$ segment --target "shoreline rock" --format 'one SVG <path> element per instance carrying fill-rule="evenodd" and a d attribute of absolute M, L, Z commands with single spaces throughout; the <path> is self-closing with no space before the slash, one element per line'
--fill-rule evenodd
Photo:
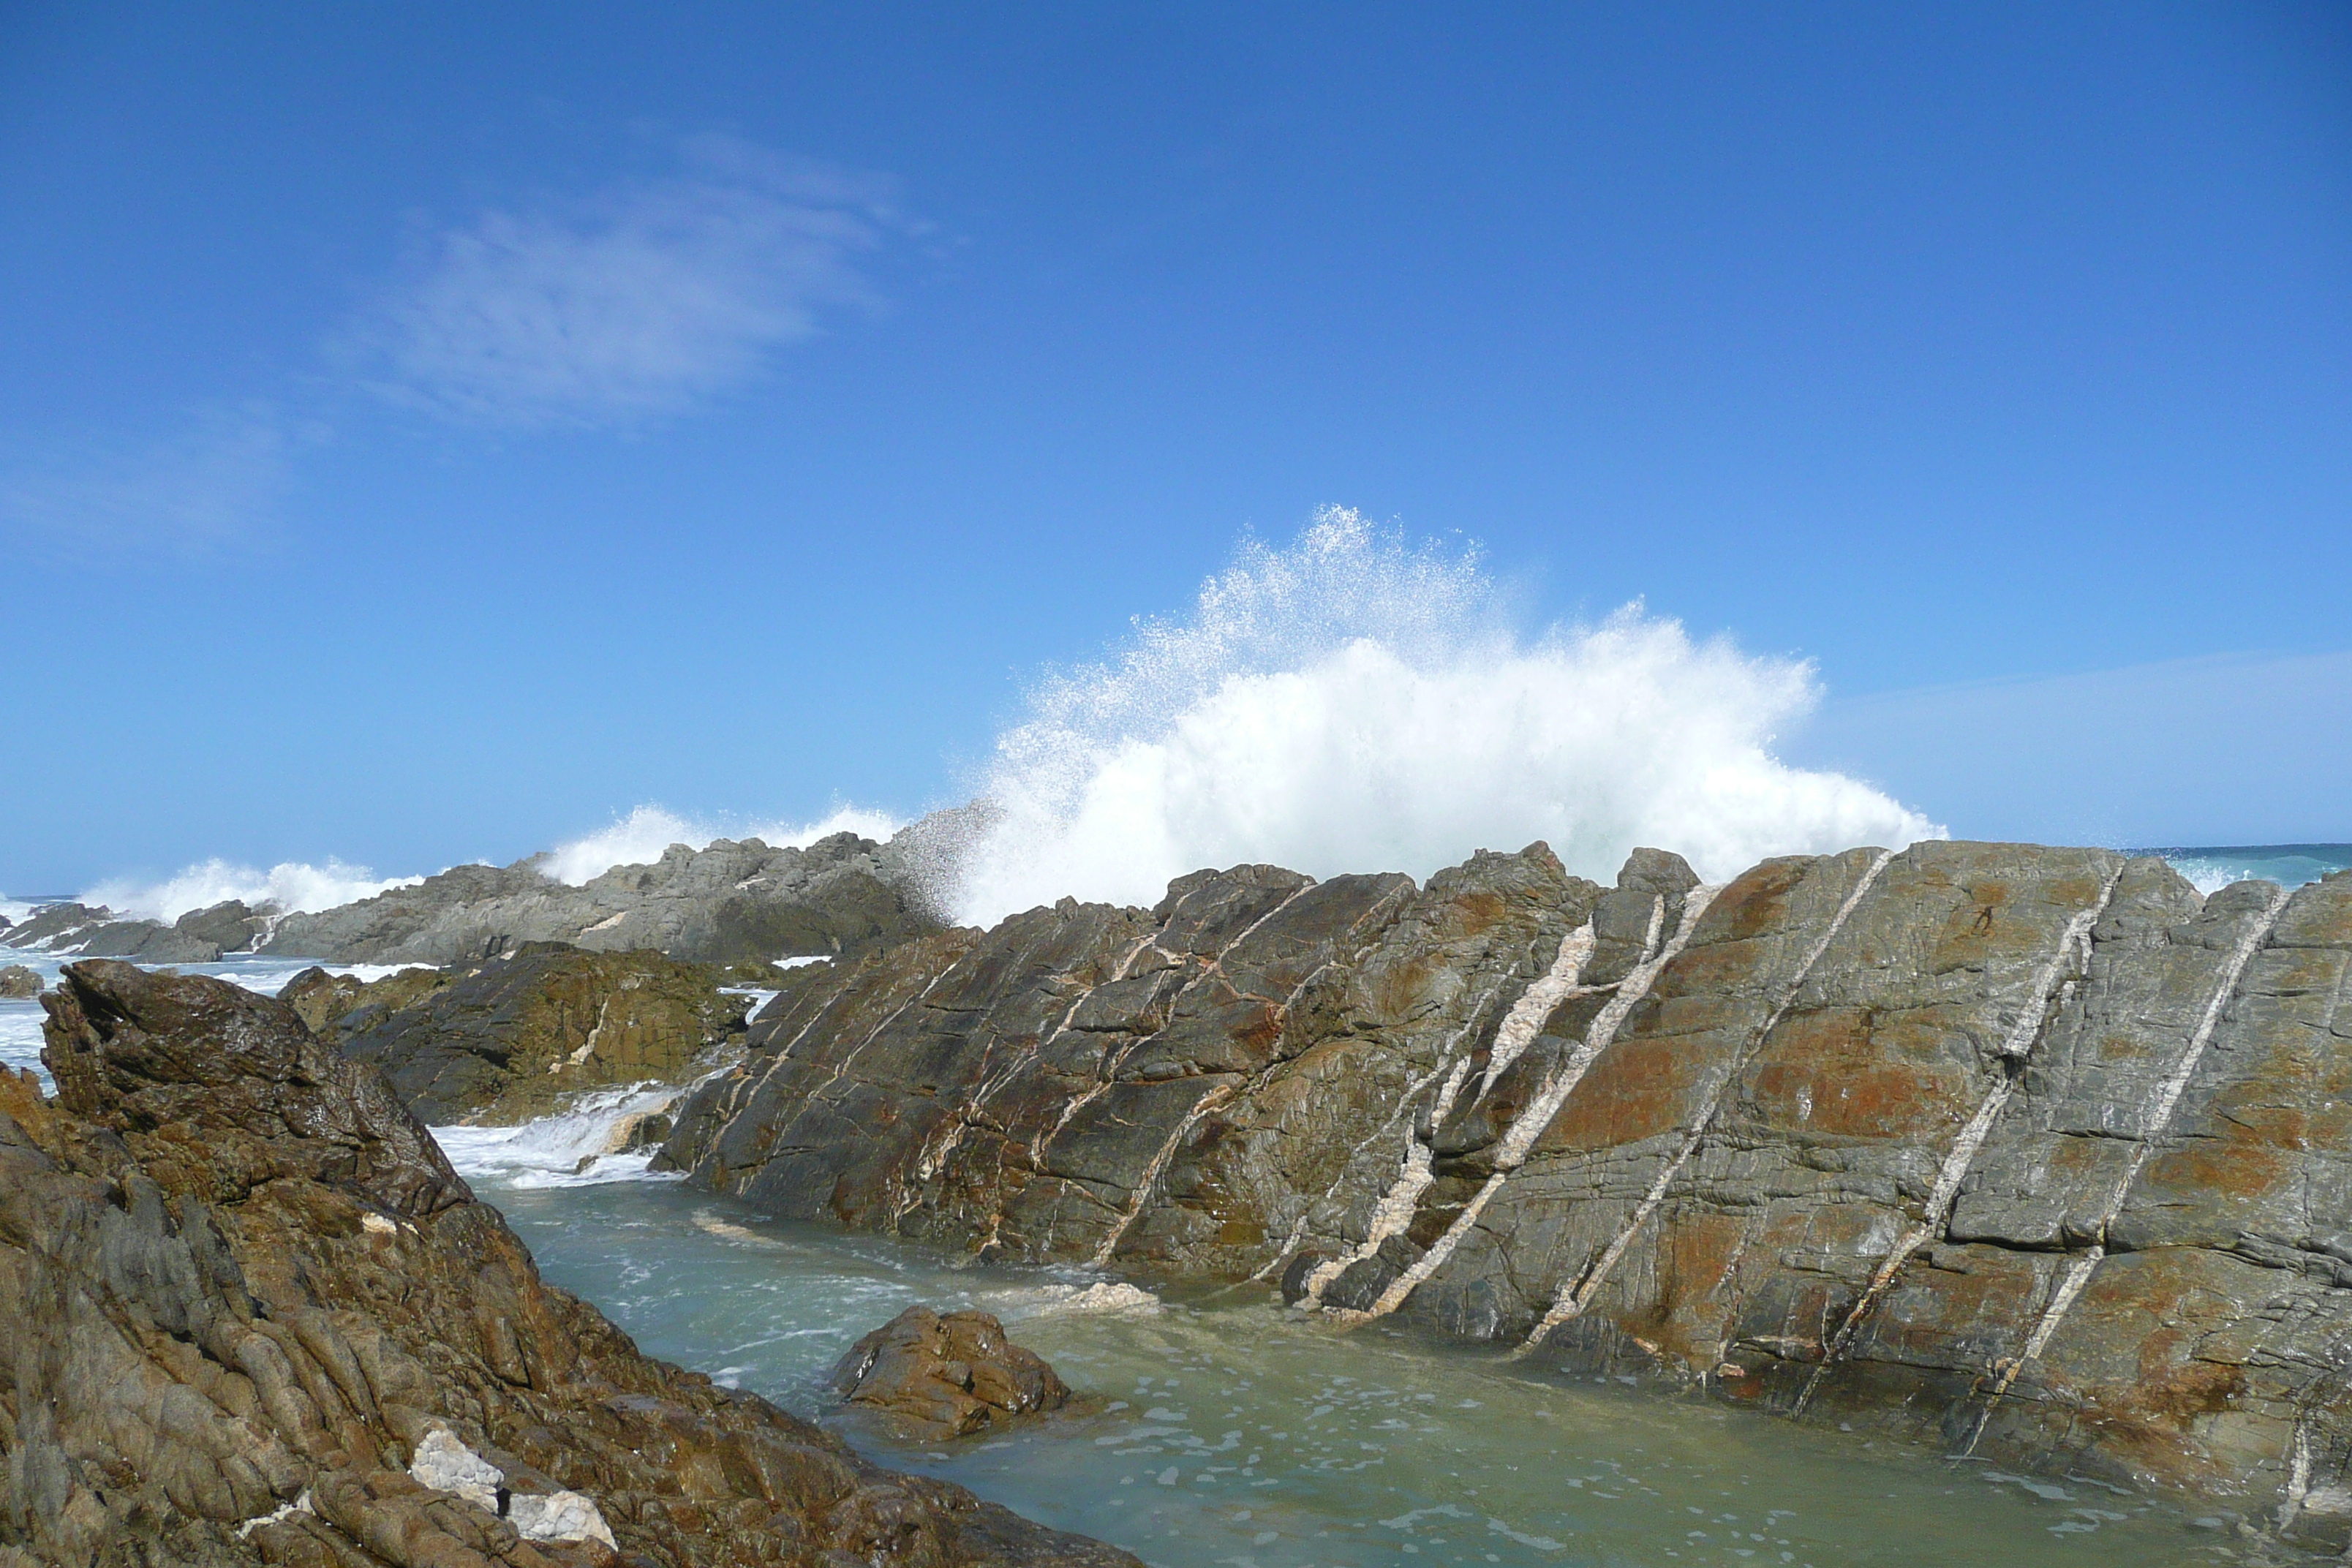
<path fill-rule="evenodd" d="M 314 968 L 291 980 L 279 994 L 346 1058 L 381 1068 L 405 1106 L 430 1124 L 516 1122 L 546 1113 L 583 1090 L 644 1081 L 684 1083 L 745 1039 L 749 998 L 720 989 L 727 976 L 714 966 L 677 962 L 657 952 L 593 952 L 559 943 L 531 943 L 493 961 L 453 973 L 413 968 L 366 984 Z"/>
<path fill-rule="evenodd" d="M 1801 1419 L 1842 1419 L 2006 1462 L 2241 1500 L 2282 1531 L 2340 1546 L 2352 1533 L 2352 873 L 2286 891 L 2251 882 L 2203 898 L 2163 861 L 2097 849 L 1940 842 L 1770 861 L 1706 888 L 1675 857 L 1639 851 L 1610 889 L 1568 875 L 1545 847 L 1475 858 L 1418 886 L 1402 876 L 1309 879 L 1269 866 L 1192 874 L 1150 911 L 1063 900 L 982 931 L 950 930 L 829 971 L 762 1015 L 744 1063 L 689 1095 L 656 1163 L 774 1211 L 1031 1261 L 1075 1261 L 1150 1276 L 1262 1280 L 1345 1323 L 1390 1317 L 1574 1372 L 1643 1373 Z"/>
<path fill-rule="evenodd" d="M 0 1324 L 10 1506 L 0 1516 L 0 1559 L 36 1561 L 541 1568 L 648 1563 L 700 1568 L 759 1561 L 1135 1568 L 1126 1552 L 1033 1524 L 949 1484 L 887 1471 L 768 1403 L 646 1357 L 593 1308 L 544 1283 L 498 1212 L 478 1203 L 377 1073 L 334 1055 L 285 1005 L 207 978 L 152 975 L 120 962 L 75 963 L 45 999 L 53 1100 L 29 1073 L 0 1079 Z"/>

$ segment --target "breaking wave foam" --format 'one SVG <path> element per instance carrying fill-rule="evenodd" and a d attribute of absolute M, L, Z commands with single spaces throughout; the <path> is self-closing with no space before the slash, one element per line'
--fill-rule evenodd
<path fill-rule="evenodd" d="M 652 1152 L 620 1152 L 610 1148 L 617 1129 L 631 1116 L 669 1110 L 687 1091 L 676 1086 L 641 1084 L 592 1091 L 559 1112 L 518 1125 L 488 1127 L 454 1125 L 429 1129 L 458 1173 L 470 1179 L 489 1179 L 520 1189 L 592 1185 L 617 1181 L 681 1179 L 648 1173 Z"/>
<path fill-rule="evenodd" d="M 947 900 L 960 920 L 979 924 L 1065 895 L 1129 903 L 1154 903 L 1171 879 L 1202 867 L 1265 860 L 1320 876 L 1382 868 L 1424 876 L 1482 847 L 1510 849 L 1544 838 L 1573 872 L 1607 879 L 1637 844 L 1679 850 L 1708 879 L 1722 879 L 1772 854 L 1832 852 L 1868 842 L 1896 847 L 1945 830 L 1868 784 L 1841 774 L 1790 768 L 1771 753 L 1775 731 L 1809 713 L 1820 692 L 1810 663 L 1744 655 L 1725 638 L 1694 643 L 1680 624 L 1629 605 L 1597 626 L 1554 628 L 1531 640 L 1514 633 L 1475 552 L 1409 547 L 1348 510 L 1328 509 L 1287 549 L 1252 544 L 1203 588 L 1190 619 L 1141 624 L 1131 646 L 1111 661 L 1046 680 L 1032 695 L 1029 719 L 1002 734 L 982 791 L 992 817 L 960 849 Z"/>
<path fill-rule="evenodd" d="M 684 844 L 699 852 L 717 837 L 758 838 L 774 847 L 802 847 L 837 832 L 851 831 L 867 838 L 887 839 L 902 824 L 888 814 L 842 805 L 820 821 L 812 824 L 755 823 L 722 831 L 709 824 L 688 819 L 654 804 L 644 804 L 599 831 L 563 844 L 551 852 L 542 868 L 550 878 L 572 886 L 581 886 L 617 866 L 655 863 L 672 844 Z"/>
<path fill-rule="evenodd" d="M 273 904 L 280 914 L 321 910 L 376 895 L 391 888 L 418 885 L 423 877 L 378 879 L 370 868 L 330 859 L 323 867 L 298 862 L 283 862 L 266 870 L 215 858 L 186 868 L 162 883 L 142 884 L 121 879 L 103 882 L 79 895 L 79 902 L 109 907 L 118 914 L 164 921 L 236 899 L 255 909 Z"/>

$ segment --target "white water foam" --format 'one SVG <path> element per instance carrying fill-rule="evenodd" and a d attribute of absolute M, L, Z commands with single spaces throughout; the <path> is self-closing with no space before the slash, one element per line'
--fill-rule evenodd
<path fill-rule="evenodd" d="M 707 822 L 688 819 L 654 804 L 643 804 L 603 829 L 558 846 L 541 868 L 550 878 L 572 886 L 581 886 L 617 866 L 653 864 L 673 844 L 684 844 L 699 852 L 717 837 L 758 838 L 774 847 L 803 847 L 832 834 L 846 831 L 885 841 L 903 824 L 891 815 L 850 805 L 840 805 L 818 822 L 803 824 L 772 822 L 732 825 L 725 832 Z"/>
<path fill-rule="evenodd" d="M 599 1090 L 583 1096 L 562 1111 L 515 1126 L 441 1126 L 429 1129 L 458 1173 L 470 1179 L 489 1179 L 520 1189 L 583 1186 L 619 1181 L 684 1179 L 682 1173 L 654 1173 L 647 1169 L 653 1152 L 607 1152 L 608 1145 L 620 1123 L 633 1115 L 667 1110 L 686 1092 L 677 1086 L 640 1084 Z"/>
<path fill-rule="evenodd" d="M 1287 549 L 1246 545 L 1229 571 L 1205 584 L 1189 620 L 1142 623 L 1131 646 L 1111 661 L 1046 680 L 1033 695 L 1031 716 L 1002 735 L 981 793 L 997 814 L 962 849 L 946 898 L 960 920 L 979 924 L 1064 896 L 1150 904 L 1171 878 L 1200 867 L 1265 860 L 1317 875 L 1391 868 L 1423 877 L 1482 847 L 1512 849 L 1543 837 L 1572 870 L 1606 879 L 1638 843 L 1680 850 L 1704 877 L 1720 880 L 1772 854 L 1833 852 L 1864 842 L 1900 847 L 1944 830 L 1859 780 L 1786 766 L 1769 750 L 1775 731 L 1809 712 L 1820 692 L 1810 664 L 1744 655 L 1724 639 L 1695 643 L 1679 624 L 1628 606 L 1597 626 L 1554 628 L 1531 640 L 1515 634 L 1475 552 L 1410 547 L 1349 510 L 1328 510 Z"/>
<path fill-rule="evenodd" d="M 375 895 L 392 888 L 418 885 L 423 877 L 378 879 L 371 868 L 331 858 L 324 866 L 286 861 L 264 870 L 216 858 L 184 868 L 162 883 L 141 884 L 123 878 L 103 882 L 78 895 L 79 902 L 106 906 L 121 917 L 172 921 L 186 913 L 236 899 L 257 910 L 271 904 L 281 913 L 323 910 Z"/>

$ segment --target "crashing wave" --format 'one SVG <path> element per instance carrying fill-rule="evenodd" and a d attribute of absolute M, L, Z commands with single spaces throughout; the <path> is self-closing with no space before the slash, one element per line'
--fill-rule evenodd
<path fill-rule="evenodd" d="M 1629 605 L 1596 626 L 1556 627 L 1530 639 L 1515 632 L 1475 552 L 1409 547 L 1349 510 L 1332 509 L 1285 550 L 1253 543 L 1203 588 L 1188 620 L 1142 623 L 1131 645 L 1112 660 L 1046 680 L 1032 696 L 1030 717 L 1000 736 L 982 792 L 992 812 L 959 851 L 950 900 L 960 921 L 980 924 L 1063 896 L 1150 904 L 1171 879 L 1199 868 L 1264 860 L 1320 876 L 1382 868 L 1424 876 L 1473 852 L 1546 839 L 1572 871 L 1606 879 L 1636 844 L 1677 849 L 1706 877 L 1722 878 L 1770 855 L 1832 852 L 1866 842 L 1898 847 L 1945 830 L 1864 782 L 1783 764 L 1770 750 L 1776 732 L 1808 714 L 1821 692 L 1810 663 L 1743 654 L 1724 638 L 1695 643 L 1680 624 Z"/>
<path fill-rule="evenodd" d="M 118 916 L 171 921 L 189 912 L 236 900 L 256 910 L 269 908 L 278 914 L 323 910 L 371 897 L 393 888 L 415 886 L 425 879 L 419 876 L 381 879 L 369 867 L 350 865 L 331 858 L 324 866 L 284 861 L 265 870 L 216 858 L 187 868 L 162 882 L 143 884 L 122 879 L 103 882 L 78 895 L 78 902 L 111 909 Z"/>

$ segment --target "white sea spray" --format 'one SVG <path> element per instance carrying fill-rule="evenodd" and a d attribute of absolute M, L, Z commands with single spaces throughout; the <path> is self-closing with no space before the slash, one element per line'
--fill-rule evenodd
<path fill-rule="evenodd" d="M 1820 694 L 1809 663 L 1744 654 L 1725 639 L 1696 642 L 1678 623 L 1629 605 L 1599 624 L 1518 635 L 1475 552 L 1410 546 L 1349 510 L 1329 510 L 1286 549 L 1250 543 L 1182 621 L 1140 623 L 1130 646 L 1109 661 L 1049 679 L 1033 693 L 1028 718 L 1002 733 L 980 793 L 994 812 L 962 847 L 943 898 L 961 920 L 979 924 L 1063 896 L 1149 904 L 1171 878 L 1198 868 L 1263 860 L 1319 875 L 1386 868 L 1423 876 L 1481 847 L 1514 849 L 1542 837 L 1573 871 L 1605 878 L 1641 843 L 1678 850 L 1706 877 L 1720 880 L 1772 854 L 1830 852 L 1865 843 L 1898 847 L 1945 830 L 1857 779 L 1787 766 L 1770 750 L 1776 731 L 1805 716 Z"/>
<path fill-rule="evenodd" d="M 119 917 L 172 921 L 184 914 L 235 900 L 257 910 L 271 905 L 281 914 L 322 910 L 372 897 L 391 888 L 415 886 L 423 877 L 377 878 L 372 868 L 331 858 L 322 866 L 289 860 L 264 870 L 217 858 L 187 867 L 160 882 L 145 883 L 121 878 L 100 883 L 78 895 L 79 902 L 111 909 Z"/>

